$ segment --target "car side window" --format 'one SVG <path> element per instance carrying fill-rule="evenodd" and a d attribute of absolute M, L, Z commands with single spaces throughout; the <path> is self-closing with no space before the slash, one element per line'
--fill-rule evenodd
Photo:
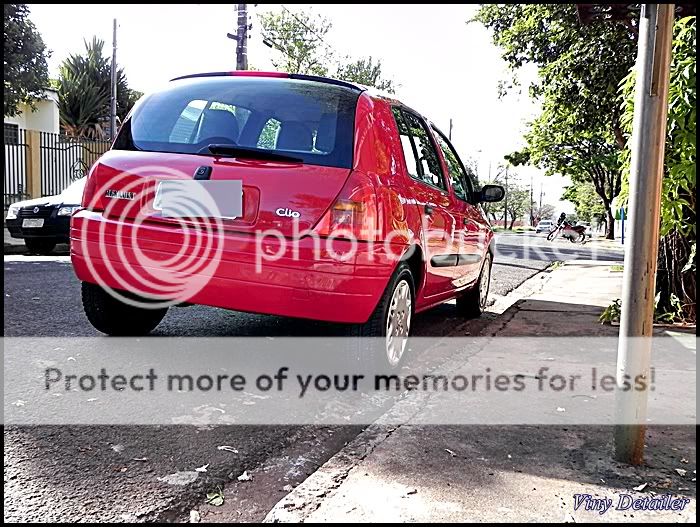
<path fill-rule="evenodd" d="M 397 125 L 409 175 L 415 179 L 444 190 L 446 186 L 441 172 L 436 150 L 428 134 L 428 130 L 419 118 L 412 114 L 395 107 L 392 110 Z"/>
<path fill-rule="evenodd" d="M 266 122 L 262 129 L 257 142 L 257 147 L 267 149 L 275 149 L 276 146 L 281 124 L 277 119 L 271 118 L 266 121 Z"/>
<path fill-rule="evenodd" d="M 465 201 L 469 201 L 471 187 L 469 178 L 453 147 L 440 131 L 433 127 L 437 141 L 443 153 L 448 169 L 449 176 L 452 187 L 457 197 Z"/>
<path fill-rule="evenodd" d="M 399 108 L 393 107 L 392 110 L 399 133 L 400 140 L 404 155 L 406 165 L 409 175 L 414 179 L 420 180 L 421 178 L 417 160 L 417 155 L 414 144 L 411 138 L 406 124 Z"/>

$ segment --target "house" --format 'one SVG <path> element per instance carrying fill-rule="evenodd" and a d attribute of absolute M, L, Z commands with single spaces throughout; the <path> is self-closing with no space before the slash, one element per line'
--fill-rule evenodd
<path fill-rule="evenodd" d="M 55 89 L 46 88 L 42 98 L 34 101 L 35 108 L 34 112 L 28 104 L 20 103 L 20 113 L 12 117 L 4 117 L 4 136 L 6 144 L 17 144 L 18 129 L 26 129 L 59 134 L 60 124 L 58 102 L 58 93 Z"/>

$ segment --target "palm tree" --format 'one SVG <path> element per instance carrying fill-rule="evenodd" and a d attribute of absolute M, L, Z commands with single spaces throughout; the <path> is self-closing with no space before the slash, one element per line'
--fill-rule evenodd
<path fill-rule="evenodd" d="M 71 136 L 78 136 L 99 139 L 105 136 L 101 123 L 109 122 L 110 109 L 111 61 L 103 55 L 104 41 L 94 37 L 91 42 L 85 41 L 86 54 L 82 55 L 70 55 L 61 65 L 58 84 L 60 122 L 64 133 Z M 124 118 L 140 93 L 129 90 L 123 68 L 118 68 L 117 73 L 117 114 L 120 119 Z"/>

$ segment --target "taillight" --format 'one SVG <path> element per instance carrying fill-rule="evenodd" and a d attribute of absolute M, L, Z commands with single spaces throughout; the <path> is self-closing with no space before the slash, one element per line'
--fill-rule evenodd
<path fill-rule="evenodd" d="M 361 241 L 381 241 L 381 229 L 376 192 L 370 179 L 364 174 L 357 172 L 353 172 L 346 183 L 335 201 L 317 224 L 316 230 L 320 236 L 330 236 L 338 238 L 351 237 Z"/>
<path fill-rule="evenodd" d="M 100 212 L 104 210 L 104 205 L 102 202 L 102 194 L 97 195 L 97 171 L 99 164 L 97 161 L 89 171 L 83 193 L 81 204 L 82 207 L 88 210 L 96 211 Z"/>

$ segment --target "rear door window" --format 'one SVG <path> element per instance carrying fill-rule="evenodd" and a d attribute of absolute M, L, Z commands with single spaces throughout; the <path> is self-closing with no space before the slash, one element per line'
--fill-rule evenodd
<path fill-rule="evenodd" d="M 309 80 L 255 77 L 218 76 L 175 80 L 165 89 L 148 96 L 141 101 L 119 134 L 113 148 L 149 151 L 208 155 L 206 148 L 209 144 L 222 144 L 275 151 L 301 159 L 306 164 L 352 168 L 355 110 L 360 91 L 351 88 Z"/>
<path fill-rule="evenodd" d="M 407 111 L 394 107 L 392 110 L 397 124 L 409 175 L 415 179 L 427 184 L 444 190 L 447 188 L 444 181 L 436 150 L 430 138 L 429 132 L 421 118 Z"/>

